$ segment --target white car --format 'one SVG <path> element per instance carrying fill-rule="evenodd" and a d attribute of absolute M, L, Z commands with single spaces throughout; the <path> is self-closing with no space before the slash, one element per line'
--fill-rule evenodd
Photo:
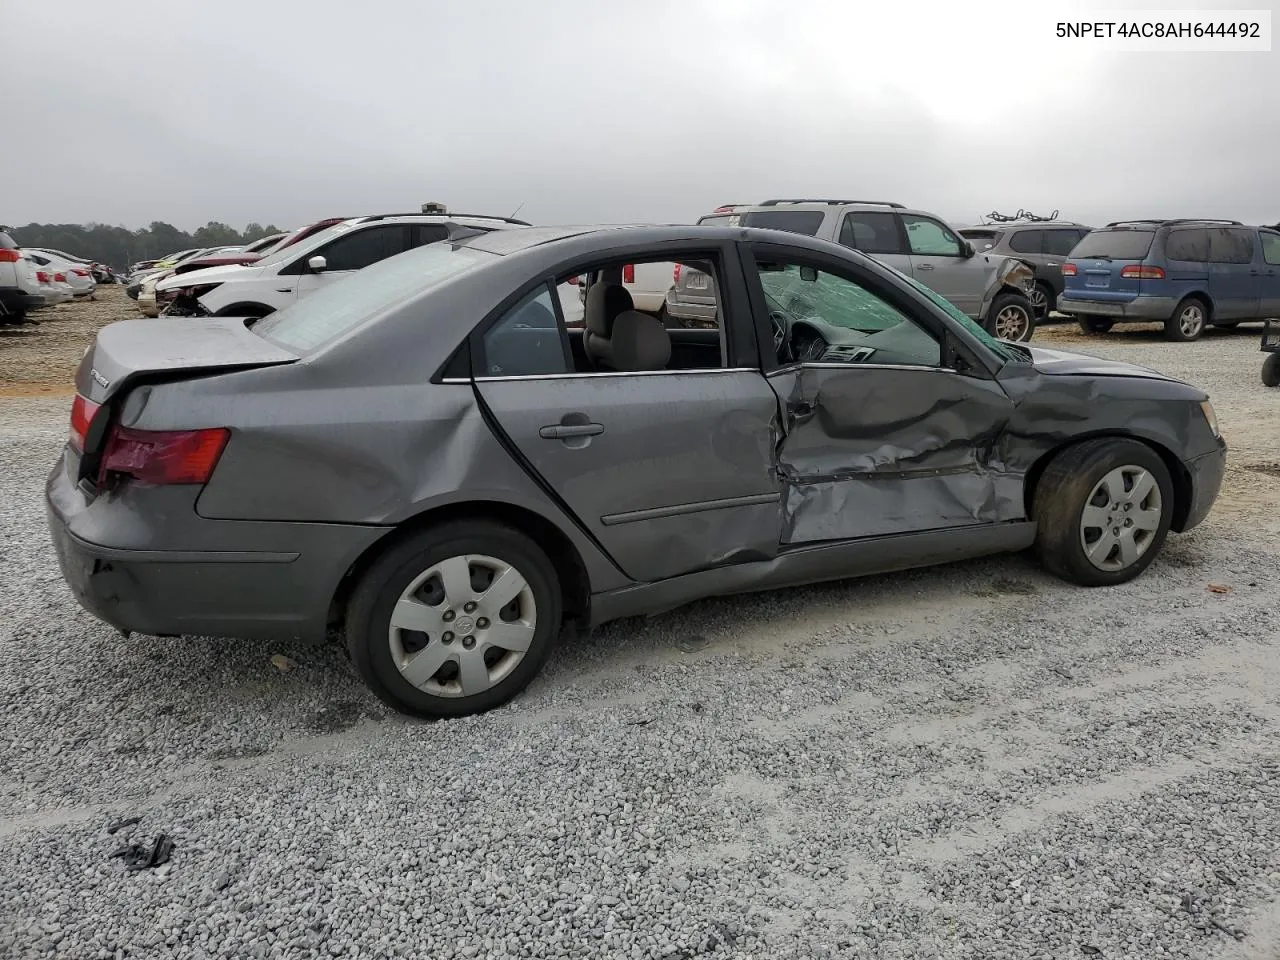
<path fill-rule="evenodd" d="M 19 324 L 25 322 L 28 312 L 46 305 L 44 297 L 40 291 L 35 276 L 35 265 L 29 261 L 6 231 L 0 228 L 0 324 Z"/>
<path fill-rule="evenodd" d="M 94 296 L 97 284 L 88 266 L 47 252 L 33 249 L 25 249 L 24 254 L 42 270 L 61 277 L 71 288 L 73 295 L 78 298 Z"/>
<path fill-rule="evenodd" d="M 143 279 L 138 292 L 137 303 L 143 314 L 148 317 L 157 317 L 160 313 L 156 292 L 156 288 L 159 282 L 175 275 L 175 270 L 181 265 L 195 260 L 239 253 L 244 249 L 241 245 L 197 250 L 180 259 L 169 269 L 155 271 Z"/>
<path fill-rule="evenodd" d="M 290 304 L 316 290 L 369 265 L 413 248 L 442 240 L 450 236 L 451 227 L 485 231 L 530 225 L 507 218 L 469 215 L 407 214 L 360 217 L 341 221 L 253 263 L 212 267 L 161 279 L 156 285 L 156 294 L 164 315 L 261 317 Z"/>
<path fill-rule="evenodd" d="M 66 281 L 64 275 L 43 267 L 37 267 L 34 274 L 40 295 L 44 298 L 47 307 L 74 300 L 74 293 L 70 285 Z"/>

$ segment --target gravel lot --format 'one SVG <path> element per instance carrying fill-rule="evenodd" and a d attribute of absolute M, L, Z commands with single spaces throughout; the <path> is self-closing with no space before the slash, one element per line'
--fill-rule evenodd
<path fill-rule="evenodd" d="M 752 597 L 705 602 L 651 621 L 618 623 L 559 649 L 541 678 L 512 705 L 476 719 L 422 724 L 386 712 L 358 683 L 337 649 L 118 636 L 79 610 L 57 575 L 41 507 L 42 480 L 66 434 L 66 381 L 97 322 L 127 310 L 117 289 L 95 304 L 63 307 L 41 327 L 0 336 L 0 702 L 0 957 L 534 957 L 1219 958 L 1273 960 L 1280 955 L 1280 681 L 1275 610 L 1280 594 L 1280 393 L 1260 386 L 1256 327 L 1177 346 L 1146 330 L 1085 339 L 1067 327 L 1042 327 L 1036 341 L 1133 360 L 1193 380 L 1211 391 L 1232 450 L 1227 486 L 1206 526 L 1170 540 L 1161 559 L 1137 582 L 1108 591 L 1068 588 L 1017 557 Z M 129 874 L 112 851 L 163 832 L 177 844 L 167 866 Z M 109 836 L 107 824 L 131 815 L 142 822 Z"/>

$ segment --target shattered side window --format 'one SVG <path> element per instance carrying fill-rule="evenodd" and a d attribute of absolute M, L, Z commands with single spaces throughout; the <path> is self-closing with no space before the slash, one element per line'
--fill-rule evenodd
<path fill-rule="evenodd" d="M 993 336 L 980 325 L 965 314 L 953 304 L 928 287 L 911 277 L 904 277 L 912 286 L 929 299 L 1003 360 L 1021 362 L 1025 361 L 1029 358 L 1015 348 Z"/>

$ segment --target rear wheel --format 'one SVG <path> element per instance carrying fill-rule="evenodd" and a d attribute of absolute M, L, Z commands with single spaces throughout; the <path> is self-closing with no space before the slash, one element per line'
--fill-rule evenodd
<path fill-rule="evenodd" d="M 1088 334 L 1106 333 L 1110 331 L 1114 325 L 1114 321 L 1094 315 L 1083 315 L 1078 318 L 1078 324 L 1082 332 Z"/>
<path fill-rule="evenodd" d="M 1052 458 L 1035 488 L 1032 517 L 1037 521 L 1036 552 L 1047 569 L 1066 580 L 1086 586 L 1121 584 L 1139 575 L 1154 560 L 1168 532 L 1174 503 L 1174 491 L 1167 467 L 1154 451 L 1136 440 L 1099 437 L 1067 448 Z"/>
<path fill-rule="evenodd" d="M 1280 386 L 1280 354 L 1272 353 L 1264 360 L 1262 368 L 1261 375 L 1262 383 L 1268 387 L 1275 387 Z"/>
<path fill-rule="evenodd" d="M 1035 314 L 1030 301 L 1023 295 L 1011 292 L 1004 292 L 994 298 L 988 314 L 990 318 L 989 329 L 998 338 L 1014 341 L 1023 342 L 1030 340 L 1035 330 Z"/>
<path fill-rule="evenodd" d="M 1056 298 L 1052 289 L 1047 283 L 1037 282 L 1028 297 L 1036 317 L 1042 319 L 1048 316 L 1056 306 Z"/>
<path fill-rule="evenodd" d="M 346 640 L 351 659 L 361 677 L 379 698 L 398 710 L 423 716 L 460 716 L 485 711 L 506 702 L 526 686 L 538 672 L 561 628 L 561 594 L 555 568 L 540 547 L 518 531 L 490 522 L 460 520 L 415 534 L 394 546 L 368 570 L 353 594 L 346 617 Z"/>
<path fill-rule="evenodd" d="M 1165 324 L 1166 339 L 1177 342 L 1190 342 L 1199 338 L 1203 333 L 1208 321 L 1208 305 L 1203 301 L 1194 297 L 1188 297 L 1179 304 Z"/>

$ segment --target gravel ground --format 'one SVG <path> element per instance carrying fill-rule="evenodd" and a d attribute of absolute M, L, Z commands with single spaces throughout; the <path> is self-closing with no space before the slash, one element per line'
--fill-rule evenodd
<path fill-rule="evenodd" d="M 59 578 L 44 529 L 40 483 L 65 434 L 67 398 L 28 396 L 0 400 L 0 550 L 7 574 L 0 590 L 0 957 L 537 957 L 1216 958 L 1272 960 L 1280 955 L 1280 669 L 1276 656 L 1280 393 L 1260 386 L 1256 329 L 1176 346 L 1143 331 L 1084 340 L 1067 328 L 1044 327 L 1036 340 L 1132 360 L 1194 380 L 1213 392 L 1233 462 L 1218 508 L 1202 529 L 1170 540 L 1161 559 L 1138 582 L 1105 591 L 1068 588 L 1017 556 L 755 597 L 703 602 L 656 620 L 618 623 L 560 648 L 543 674 L 514 704 L 481 717 L 430 724 L 391 715 L 361 688 L 338 650 L 202 640 L 122 639 L 79 610 Z M 129 874 L 112 851 L 163 832 L 177 844 L 167 866 Z M 107 824 L 131 815 L 142 822 L 109 836 Z M 282 672 L 270 662 L 278 653 L 297 664 Z"/>

